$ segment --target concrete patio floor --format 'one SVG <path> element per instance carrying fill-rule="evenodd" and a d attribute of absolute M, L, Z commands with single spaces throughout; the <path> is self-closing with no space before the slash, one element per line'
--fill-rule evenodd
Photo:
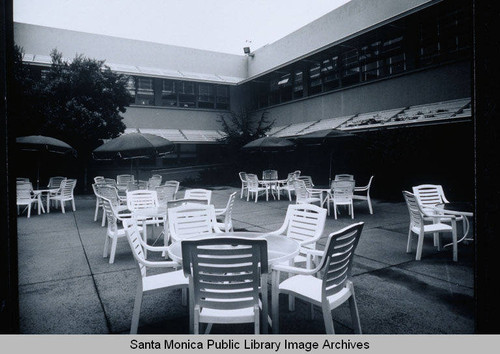
<path fill-rule="evenodd" d="M 77 211 L 64 214 L 59 210 L 52 210 L 50 214 L 34 215 L 28 220 L 24 214 L 18 218 L 19 299 L 20 315 L 20 331 L 24 334 L 111 334 L 129 332 L 138 275 L 135 262 L 125 238 L 119 240 L 114 264 L 109 264 L 102 254 L 106 230 L 93 220 L 95 203 L 94 196 L 76 197 Z M 405 203 L 386 203 L 374 200 L 374 215 L 369 214 L 366 203 L 356 202 L 354 221 L 344 212 L 336 221 L 331 215 L 327 220 L 321 244 L 324 246 L 326 235 L 355 222 L 364 221 L 365 225 L 354 259 L 353 276 L 363 333 L 369 334 L 474 334 L 474 244 L 459 244 L 459 262 L 453 262 L 450 246 L 439 252 L 432 246 L 432 237 L 425 238 L 422 261 L 415 261 L 416 240 L 411 254 L 405 253 L 409 219 Z M 139 334 L 188 334 L 188 308 L 181 305 L 180 291 L 158 291 L 144 296 L 139 328 Z M 235 229 L 251 231 L 274 231 L 282 225 L 288 204 L 287 200 L 260 200 L 256 203 L 237 198 L 233 214 Z M 324 326 L 320 309 L 315 309 L 314 319 L 309 318 L 309 306 L 297 299 L 295 312 L 289 312 L 286 299 L 282 296 L 280 303 L 280 333 L 285 334 L 324 334 Z M 336 333 L 353 334 L 347 302 L 333 312 Z M 213 325 L 212 334 L 249 334 L 253 332 L 253 325 Z M 238 189 L 230 187 L 215 187 L 213 191 L 212 203 L 219 208 L 224 206 L 230 193 Z"/>

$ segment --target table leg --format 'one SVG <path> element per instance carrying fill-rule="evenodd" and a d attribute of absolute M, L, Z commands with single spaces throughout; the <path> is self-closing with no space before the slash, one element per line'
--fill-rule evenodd
<path fill-rule="evenodd" d="M 273 334 L 279 334 L 279 282 L 280 272 L 273 270 L 272 273 L 272 304 L 271 308 L 272 312 L 272 317 L 271 321 L 272 331 Z"/>
<path fill-rule="evenodd" d="M 473 241 L 473 238 L 467 238 L 468 234 L 470 230 L 470 224 L 467 216 L 463 215 L 464 234 L 461 239 L 457 241 L 457 244 L 463 241 Z M 447 244 L 443 247 L 447 247 L 453 245 L 453 243 L 448 243 L 450 244 Z"/>

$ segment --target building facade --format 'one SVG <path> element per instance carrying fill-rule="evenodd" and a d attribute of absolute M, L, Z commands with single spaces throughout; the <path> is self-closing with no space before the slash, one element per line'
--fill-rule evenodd
<path fill-rule="evenodd" d="M 444 129 L 461 140 L 459 152 L 472 164 L 471 136 L 472 108 L 471 100 L 472 70 L 472 4 L 466 0 L 370 0 L 353 0 L 279 40 L 256 50 L 249 55 L 235 55 L 24 24 L 15 22 L 15 42 L 24 49 L 24 63 L 42 68 L 50 64 L 50 51 L 56 48 L 67 59 L 79 54 L 105 61 L 112 70 L 129 76 L 129 89 L 134 99 L 124 116 L 127 131 L 153 132 L 179 144 L 189 154 L 200 150 L 199 146 L 215 143 L 223 135 L 217 116 L 244 108 L 258 114 L 267 111 L 274 124 L 271 135 L 290 137 L 321 129 L 335 128 L 368 134 L 387 130 L 404 131 L 413 127 L 433 134 Z"/>

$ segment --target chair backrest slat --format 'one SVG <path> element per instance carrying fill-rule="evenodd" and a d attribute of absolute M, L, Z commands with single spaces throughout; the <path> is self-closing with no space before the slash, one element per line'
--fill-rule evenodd
<path fill-rule="evenodd" d="M 262 179 L 265 180 L 274 180 L 278 179 L 278 171 L 276 170 L 264 170 L 262 174 Z"/>
<path fill-rule="evenodd" d="M 326 219 L 326 210 L 318 206 L 310 204 L 296 204 L 294 205 L 289 205 L 287 211 L 285 219 L 286 231 L 286 236 L 294 239 L 301 244 L 307 241 L 319 240 L 323 232 Z M 315 248 L 315 243 L 313 242 L 304 246 L 310 248 Z"/>
<path fill-rule="evenodd" d="M 132 191 L 127 192 L 127 205 L 128 209 L 132 211 L 142 209 L 154 208 L 158 206 L 158 201 L 156 191 L 142 190 L 138 190 Z"/>
<path fill-rule="evenodd" d="M 345 180 L 350 181 L 354 181 L 354 176 L 350 174 L 338 174 L 337 176 L 336 174 L 334 180 L 337 181 L 343 181 Z"/>
<path fill-rule="evenodd" d="M 410 227 L 413 228 L 413 227 L 420 228 L 424 226 L 423 213 L 419 203 L 415 195 L 406 191 L 402 191 L 409 211 L 410 217 Z"/>
<path fill-rule="evenodd" d="M 211 201 L 211 199 L 212 191 L 205 189 L 189 189 L 185 191 L 184 198 L 187 199 L 196 199 L 207 200 L 209 205 Z"/>
<path fill-rule="evenodd" d="M 432 207 L 437 204 L 444 203 L 446 198 L 444 197 L 444 193 L 441 185 L 436 185 L 426 184 L 412 187 L 413 193 L 417 199 L 423 207 Z"/>
<path fill-rule="evenodd" d="M 355 185 L 355 181 L 345 180 L 334 180 L 336 181 L 332 181 L 331 188 L 332 186 L 334 200 L 339 202 L 352 200 Z"/>
<path fill-rule="evenodd" d="M 60 188 L 61 182 L 67 178 L 65 177 L 60 176 L 56 176 L 54 177 L 50 177 L 48 185 L 48 188 L 54 189 L 56 188 Z"/>
<path fill-rule="evenodd" d="M 216 225 L 215 210 L 213 205 L 187 204 L 172 208 L 168 208 L 168 221 L 170 234 L 174 240 L 180 240 L 194 235 L 212 233 L 217 229 Z"/>
<path fill-rule="evenodd" d="M 191 276 L 194 293 L 192 294 L 195 306 L 206 308 L 230 310 L 244 308 L 253 306 L 258 308 L 259 300 L 259 290 L 262 273 L 267 273 L 267 241 L 236 238 L 214 238 L 201 240 L 186 240 L 182 242 L 183 267 L 185 275 Z"/>
<path fill-rule="evenodd" d="M 352 262 L 354 256 L 354 252 L 358 244 L 360 236 L 364 223 L 357 223 L 329 235 L 327 243 L 325 247 L 325 254 L 322 260 L 323 277 L 322 290 L 323 301 L 328 297 L 340 292 L 344 287 L 351 274 Z"/>

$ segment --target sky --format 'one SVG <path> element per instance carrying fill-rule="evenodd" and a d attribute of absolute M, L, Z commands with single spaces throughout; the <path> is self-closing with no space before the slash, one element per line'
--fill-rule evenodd
<path fill-rule="evenodd" d="M 155 42 L 234 54 L 243 54 L 243 47 L 250 47 L 252 51 L 283 37 L 349 1 L 350 0 L 14 0 L 14 21 L 45 26 L 113 36 Z"/>

